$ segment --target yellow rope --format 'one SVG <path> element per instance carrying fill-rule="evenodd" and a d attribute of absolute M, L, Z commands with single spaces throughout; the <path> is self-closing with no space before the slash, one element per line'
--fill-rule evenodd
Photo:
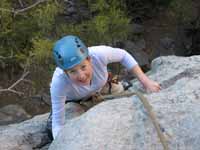
<path fill-rule="evenodd" d="M 156 130 L 161 143 L 163 146 L 164 150 L 169 150 L 169 149 L 166 138 L 165 137 L 163 133 L 160 128 L 160 126 L 156 118 L 156 116 L 152 108 L 152 107 L 145 96 L 141 93 L 137 91 L 133 91 L 135 92 L 122 93 L 120 94 L 108 95 L 100 96 L 104 99 L 107 100 L 116 98 L 125 97 L 125 96 L 128 97 L 135 95 L 138 96 L 142 103 L 143 103 L 144 107 L 147 111 L 150 118 L 153 123 L 154 126 Z"/>

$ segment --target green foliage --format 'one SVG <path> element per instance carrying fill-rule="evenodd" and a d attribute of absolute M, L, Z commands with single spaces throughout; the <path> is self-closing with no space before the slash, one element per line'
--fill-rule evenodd
<path fill-rule="evenodd" d="M 12 18 L 12 13 L 9 11 L 6 10 L 11 10 L 11 3 L 6 1 L 7 0 L 4 0 L 0 1 L 1 10 L 0 13 L 0 55 L 2 55 L 6 52 L 1 51 L 6 47 L 3 46 L 9 44 L 10 40 L 8 34 L 9 36 L 12 32 L 12 31 L 11 27 L 13 19 Z M 8 49 L 4 50 L 7 51 L 7 50 Z"/>
<path fill-rule="evenodd" d="M 113 0 L 96 0 L 98 1 L 87 0 L 88 5 L 93 16 L 89 20 L 85 20 L 78 24 L 60 24 L 57 28 L 57 32 L 58 34 L 62 33 L 62 35 L 73 34 L 75 34 L 79 36 L 89 45 L 107 44 L 112 45 L 117 41 L 123 40 L 127 39 L 129 31 L 129 24 L 130 20 L 127 16 L 126 13 L 121 4 L 121 1 Z"/>
<path fill-rule="evenodd" d="M 34 88 L 37 89 L 41 89 L 45 87 L 49 88 L 47 83 L 51 80 L 51 75 L 55 67 L 52 56 L 52 49 L 54 41 L 47 39 L 36 38 L 32 40 L 33 46 L 33 47 L 30 54 L 28 59 L 27 60 L 28 66 L 31 71 L 33 78 L 32 76 L 34 83 Z"/>
<path fill-rule="evenodd" d="M 32 40 L 33 46 L 33 50 L 30 52 L 33 53 L 29 56 L 34 56 L 34 59 L 33 59 L 35 62 L 35 64 L 42 65 L 40 64 L 45 65 L 49 65 L 49 61 L 52 60 L 52 53 L 53 41 L 46 39 L 41 39 L 37 38 L 39 39 L 34 39 Z"/>
<path fill-rule="evenodd" d="M 8 2 L 7 0 L 2 0 L 0 3 L 1 8 L 0 11 L 0 48 L 0 56 L 7 57 L 11 56 L 11 52 L 13 54 L 12 59 L 15 61 L 3 61 L 7 64 L 4 66 L 10 67 L 15 65 L 24 66 L 23 62 L 26 63 L 30 53 L 36 53 L 36 50 L 34 50 L 35 44 L 33 39 L 38 39 L 39 42 L 41 37 L 43 39 L 50 37 L 53 32 L 53 29 L 55 25 L 55 17 L 59 12 L 62 7 L 57 5 L 54 0 L 50 0 L 39 4 L 33 8 L 17 14 L 14 14 L 13 10 L 18 10 L 23 9 L 19 6 L 19 2 L 13 1 Z M 27 5 L 26 7 L 30 6 L 36 2 L 34 1 L 23 1 L 23 3 Z M 45 47 L 47 43 L 40 42 L 41 46 Z"/>
<path fill-rule="evenodd" d="M 183 23 L 189 21 L 190 21 L 195 18 L 192 17 L 193 10 L 192 12 L 193 8 L 193 5 L 192 0 L 173 0 L 170 5 L 171 11 L 171 15 L 177 19 L 179 23 Z"/>
<path fill-rule="evenodd" d="M 31 13 L 33 20 L 35 20 L 38 28 L 41 31 L 36 33 L 40 34 L 38 35 L 40 36 L 44 36 L 48 34 L 48 33 L 50 34 L 54 26 L 53 26 L 55 23 L 55 18 L 57 14 L 58 14 L 60 10 L 58 9 L 61 7 L 59 7 L 53 3 L 48 3 L 44 6 L 42 5 L 35 10 Z"/>
<path fill-rule="evenodd" d="M 104 0 L 98 0 L 96 1 L 88 0 L 88 2 L 90 5 L 89 6 L 91 10 L 91 11 L 95 12 L 93 11 L 98 11 L 102 12 L 108 10 L 109 8 L 109 4 Z"/>
<path fill-rule="evenodd" d="M 91 23 L 95 31 L 93 35 L 99 43 L 103 42 L 104 43 L 110 43 L 114 44 L 116 40 L 117 41 L 127 39 L 129 28 L 129 20 L 123 13 L 120 9 L 110 8 L 107 15 L 101 14 L 95 17 L 94 18 Z"/>
<path fill-rule="evenodd" d="M 56 28 L 56 32 L 58 36 L 58 38 L 60 38 L 66 35 L 71 35 L 69 34 L 74 35 L 80 36 L 80 33 L 85 31 L 84 30 L 83 24 L 75 24 L 77 25 L 73 24 L 63 23 L 62 24 L 58 24 Z"/>
<path fill-rule="evenodd" d="M 50 0 L 41 3 L 37 5 L 32 8 L 20 13 L 15 14 L 14 11 L 21 10 L 30 6 L 37 2 L 34 0 L 23 0 L 23 8 L 19 2 L 20 1 L 15 1 L 1 0 L 0 3 L 0 66 L 0 70 L 6 71 L 8 75 L 12 77 L 14 73 L 15 77 L 19 73 L 24 69 L 28 69 L 31 73 L 31 78 L 33 82 L 33 87 L 36 91 L 48 85 L 54 66 L 55 68 L 52 58 L 52 45 L 54 41 L 54 30 L 56 22 L 56 18 L 62 10 L 62 4 L 58 5 L 55 0 Z"/>
<path fill-rule="evenodd" d="M 4 11 L 0 11 L 0 18 L 1 16 L 0 21 L 0 29 L 1 35 L 5 34 L 10 31 L 9 29 L 12 22 L 12 13 L 5 10 L 7 9 L 11 10 L 11 3 L 6 0 L 1 0 L 0 3 L 1 9 L 5 8 L 5 9 Z"/>

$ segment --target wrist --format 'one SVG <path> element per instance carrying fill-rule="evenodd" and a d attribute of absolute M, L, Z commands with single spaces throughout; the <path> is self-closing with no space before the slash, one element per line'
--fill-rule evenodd
<path fill-rule="evenodd" d="M 138 80 L 145 86 L 148 81 L 149 81 L 149 79 L 145 74 L 141 74 L 143 75 L 138 76 Z"/>
<path fill-rule="evenodd" d="M 136 67 L 133 67 L 132 71 L 133 75 L 134 73 L 135 75 L 140 82 L 144 85 L 146 85 L 146 84 L 149 80 L 149 79 L 146 75 L 138 65 L 134 66 Z"/>

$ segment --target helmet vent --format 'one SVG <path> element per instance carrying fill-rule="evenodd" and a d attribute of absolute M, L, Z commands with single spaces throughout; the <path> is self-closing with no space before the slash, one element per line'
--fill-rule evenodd
<path fill-rule="evenodd" d="M 78 48 L 82 47 L 81 46 L 79 43 L 78 39 L 76 37 L 75 39 L 75 43 L 76 43 Z"/>
<path fill-rule="evenodd" d="M 75 38 L 75 41 L 78 45 L 78 40 L 79 39 Z"/>
<path fill-rule="evenodd" d="M 61 59 L 61 55 L 58 55 L 58 59 Z"/>
<path fill-rule="evenodd" d="M 62 58 L 60 54 L 57 52 L 56 53 L 56 54 L 59 60 L 60 59 Z"/>
<path fill-rule="evenodd" d="M 57 52 L 55 52 L 57 58 L 57 62 L 59 65 L 63 65 L 63 60 L 61 55 Z"/>

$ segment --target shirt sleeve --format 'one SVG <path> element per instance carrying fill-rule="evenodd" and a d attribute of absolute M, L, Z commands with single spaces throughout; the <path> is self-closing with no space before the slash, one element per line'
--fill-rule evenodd
<path fill-rule="evenodd" d="M 97 48 L 93 50 L 100 58 L 102 62 L 106 65 L 110 63 L 117 62 L 119 62 L 125 67 L 129 70 L 133 68 L 134 66 L 138 64 L 136 60 L 135 60 L 133 56 L 131 56 L 128 52 L 124 50 L 119 48 L 115 48 L 108 46 L 97 46 Z"/>
<path fill-rule="evenodd" d="M 65 109 L 64 107 L 66 98 L 65 91 L 64 93 L 65 86 L 61 80 L 60 78 L 53 77 L 50 89 L 51 96 L 52 110 L 52 129 L 54 140 L 55 138 L 61 129 L 64 124 L 65 118 Z"/>

